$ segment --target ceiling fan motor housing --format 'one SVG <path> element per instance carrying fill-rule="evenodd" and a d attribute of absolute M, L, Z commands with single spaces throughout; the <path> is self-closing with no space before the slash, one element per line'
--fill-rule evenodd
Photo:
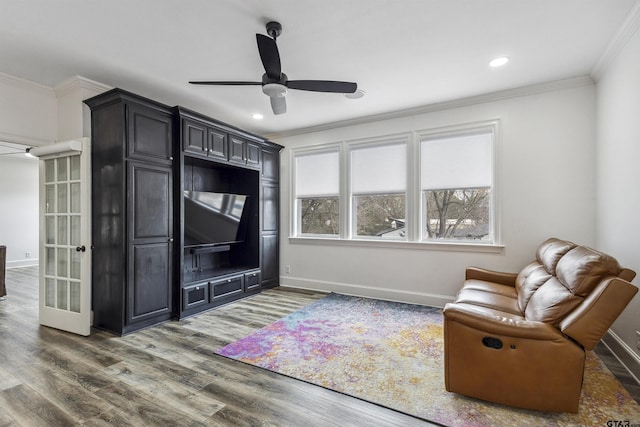
<path fill-rule="evenodd" d="M 282 31 L 282 25 L 279 23 L 275 21 L 271 21 L 266 24 L 266 30 L 268 35 L 275 39 L 281 35 Z"/>

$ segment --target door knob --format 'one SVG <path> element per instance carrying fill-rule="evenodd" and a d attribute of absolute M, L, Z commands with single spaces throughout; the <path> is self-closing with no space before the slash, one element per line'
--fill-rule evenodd
<path fill-rule="evenodd" d="M 79 252 L 84 252 L 86 251 L 86 247 L 83 245 L 81 246 L 76 247 L 76 251 Z"/>

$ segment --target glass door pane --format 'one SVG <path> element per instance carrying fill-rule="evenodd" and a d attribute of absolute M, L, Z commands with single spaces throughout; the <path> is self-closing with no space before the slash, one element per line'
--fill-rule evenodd
<path fill-rule="evenodd" d="M 45 213 L 44 230 L 45 239 L 44 282 L 44 305 L 55 309 L 79 313 L 81 301 L 81 278 L 82 252 L 77 251 L 76 247 L 81 246 L 81 192 L 80 171 L 80 156 L 71 156 L 44 161 L 45 173 L 45 189 L 44 193 L 45 203 L 44 209 Z"/>

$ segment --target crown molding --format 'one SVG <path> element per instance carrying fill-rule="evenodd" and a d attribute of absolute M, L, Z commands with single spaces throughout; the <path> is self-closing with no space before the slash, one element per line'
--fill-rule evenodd
<path fill-rule="evenodd" d="M 266 138 L 276 141 L 281 138 L 329 130 L 344 127 L 363 124 L 404 117 L 463 107 L 485 103 L 561 90 L 593 85 L 594 81 L 589 75 L 558 80 L 495 92 L 417 107 L 341 121 L 276 133 L 268 134 Z"/>
<path fill-rule="evenodd" d="M 12 134 L 8 133 L 0 132 L 0 141 L 25 146 L 33 146 L 33 147 L 46 145 L 55 142 L 54 141 L 41 138 L 37 137 L 20 135 Z"/>
<path fill-rule="evenodd" d="M 609 43 L 603 53 L 597 61 L 590 74 L 596 83 L 604 74 L 610 65 L 624 48 L 640 27 L 640 0 L 637 0 L 623 23 Z"/>
<path fill-rule="evenodd" d="M 65 96 L 80 89 L 88 90 L 97 93 L 101 93 L 112 89 L 112 87 L 90 79 L 77 75 L 72 77 L 55 86 L 53 89 L 57 97 Z"/>
<path fill-rule="evenodd" d="M 55 98 L 55 94 L 52 88 L 45 85 L 14 76 L 0 72 L 0 83 L 15 87 L 20 89 L 27 90 L 50 97 Z"/>

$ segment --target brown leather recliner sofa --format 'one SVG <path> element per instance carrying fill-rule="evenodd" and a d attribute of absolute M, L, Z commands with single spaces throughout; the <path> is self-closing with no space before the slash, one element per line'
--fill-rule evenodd
<path fill-rule="evenodd" d="M 613 257 L 584 246 L 551 237 L 537 248 L 536 259 L 516 274 L 497 272 L 471 267 L 466 270 L 466 281 L 453 302 L 444 307 L 445 384 L 448 391 L 492 402 L 529 409 L 558 412 L 578 412 L 586 353 L 594 347 L 637 292 L 637 288 L 629 282 L 635 277 L 635 272 L 621 267 Z"/>

